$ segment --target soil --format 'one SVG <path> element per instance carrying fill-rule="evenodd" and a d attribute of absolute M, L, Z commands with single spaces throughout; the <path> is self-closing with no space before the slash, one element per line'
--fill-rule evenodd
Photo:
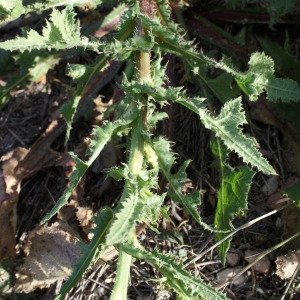
<path fill-rule="evenodd" d="M 263 188 L 270 177 L 258 172 L 255 176 L 248 197 L 248 210 L 234 219 L 232 224 L 234 228 L 245 227 L 234 235 L 231 242 L 226 267 L 221 264 L 213 234 L 205 230 L 188 216 L 182 209 L 167 199 L 165 204 L 171 206 L 170 216 L 175 225 L 162 217 L 158 223 L 162 234 L 158 234 L 145 227 L 140 230 L 140 240 L 149 249 L 157 248 L 166 253 L 170 251 L 182 256 L 185 264 L 193 260 L 186 269 L 217 287 L 221 285 L 217 280 L 219 272 L 230 267 L 242 267 L 243 275 L 242 283 L 226 285 L 223 289 L 230 299 L 280 299 L 290 280 L 281 279 L 276 273 L 276 259 L 290 249 L 299 250 L 299 243 L 278 248 L 268 254 L 267 267 L 245 269 L 250 261 L 245 259 L 245 253 L 250 250 L 260 252 L 275 246 L 291 235 L 286 224 L 291 212 L 283 214 L 279 212 L 269 216 L 268 197 L 286 183 L 291 176 L 299 177 L 298 164 L 287 163 L 287 153 L 298 153 L 300 144 L 297 139 L 300 132 L 295 125 L 275 113 L 276 108 L 267 106 L 264 95 L 260 95 L 259 102 L 251 104 L 244 94 L 244 107 L 250 124 L 243 127 L 244 132 L 255 137 L 261 151 L 279 175 L 273 192 L 264 193 Z M 41 220 L 51 209 L 67 187 L 70 168 L 67 152 L 73 151 L 83 158 L 93 125 L 101 123 L 100 111 L 103 107 L 119 100 L 123 96 L 115 80 L 123 71 L 121 64 L 111 80 L 106 80 L 107 73 L 99 76 L 101 90 L 91 83 L 90 93 L 83 101 L 82 107 L 92 107 L 92 113 L 84 114 L 82 109 L 75 118 L 69 141 L 65 146 L 66 125 L 57 111 L 67 100 L 66 84 L 71 82 L 64 72 L 67 63 L 92 63 L 95 55 L 88 53 L 65 57 L 39 82 L 16 88 L 11 92 L 9 101 L 0 109 L 0 153 L 4 167 L 24 148 L 29 151 L 24 158 L 17 159 L 23 170 L 19 178 L 21 183 L 17 201 L 17 224 L 15 233 L 18 265 L 26 255 L 26 245 L 29 235 L 38 227 Z M 155 135 L 162 134 L 174 142 L 173 151 L 178 154 L 177 166 L 181 166 L 186 159 L 192 160 L 187 170 L 188 177 L 191 181 L 185 186 L 185 194 L 197 189 L 203 191 L 199 212 L 204 222 L 213 226 L 218 195 L 219 179 L 218 172 L 212 166 L 214 159 L 210 149 L 210 132 L 204 128 L 196 114 L 178 105 L 171 105 L 165 108 L 170 120 L 159 125 Z M 122 193 L 122 183 L 106 178 L 105 169 L 125 161 L 128 154 L 123 144 L 110 143 L 87 173 L 71 198 L 75 211 L 83 207 L 95 212 L 105 205 L 114 206 Z M 262 50 L 257 40 L 258 35 L 279 45 L 284 45 L 287 30 L 289 35 L 288 46 L 292 55 L 299 61 L 300 51 L 299 22 L 290 23 L 285 21 L 275 26 L 275 30 L 270 29 L 266 23 L 240 25 L 232 20 L 227 21 L 211 18 L 212 22 L 234 37 L 245 27 L 247 34 L 246 43 L 241 46 L 249 53 Z M 114 254 L 107 263 L 97 264 L 86 273 L 66 299 L 108 299 L 113 286 L 117 258 Z M 175 294 L 166 291 L 160 283 L 161 274 L 144 262 L 136 261 L 132 265 L 128 299 L 176 299 Z M 167 70 L 170 85 L 183 85 L 189 95 L 203 95 L 200 86 L 188 82 L 185 77 L 182 61 L 169 54 L 164 60 L 169 62 Z M 54 299 L 62 284 L 62 280 L 58 280 L 46 287 L 38 288 L 28 294 L 11 292 L 2 299 Z M 214 48 L 220 52 L 218 47 L 209 42 L 209 31 L 201 40 L 191 31 L 190 38 L 196 38 L 206 54 Z M 293 279 L 285 299 L 300 299 L 298 273 Z M 25 21 L 21 18 L 19 24 L 5 32 L 5 27 L 0 29 L 5 39 L 13 38 Z M 244 164 L 233 152 L 228 161 L 234 169 Z M 196 4 L 194 8 L 186 6 L 183 16 L 190 27 L 189 15 L 199 8 Z M 32 23 L 26 22 L 27 26 L 41 28 L 41 19 L 33 18 Z M 205 7 L 210 8 L 212 4 L 222 7 L 222 1 L 206 1 Z M 48 222 L 49 227 L 59 221 L 62 216 L 56 216 Z M 223 103 L 211 97 L 217 111 Z M 159 185 L 163 192 L 166 187 L 166 181 L 161 177 Z M 90 17 L 90 12 L 80 12 L 80 17 L 86 20 Z M 88 233 L 82 229 L 81 237 L 88 240 Z M 241 68 L 247 68 L 244 60 L 240 59 Z M 3 75 L 0 79 L 5 82 L 8 78 Z M 294 215 L 293 222 L 297 222 L 298 215 Z M 106 8 L 98 13 L 108 13 Z M 250 223 L 260 217 L 260 222 Z M 237 50 L 237 57 L 243 56 Z M 264 116 L 257 114 L 258 109 Z"/>

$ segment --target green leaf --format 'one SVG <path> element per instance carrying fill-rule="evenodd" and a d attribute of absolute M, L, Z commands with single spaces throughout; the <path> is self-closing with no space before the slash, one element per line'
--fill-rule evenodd
<path fill-rule="evenodd" d="M 75 21 L 75 14 L 71 5 L 68 5 L 65 9 L 61 11 L 54 9 L 46 26 L 43 30 L 43 34 L 41 35 L 36 31 L 31 29 L 27 34 L 27 37 L 19 37 L 14 40 L 10 40 L 0 43 L 0 48 L 13 51 L 16 50 L 23 52 L 26 50 L 30 51 L 33 49 L 40 49 L 44 48 L 49 49 L 53 48 L 56 49 L 67 49 L 79 46 L 88 47 L 92 47 L 95 51 L 97 48 L 97 43 L 93 42 L 89 42 L 86 37 L 80 37 L 80 26 L 79 21 Z"/>
<path fill-rule="evenodd" d="M 119 209 L 115 216 L 115 219 L 110 227 L 107 237 L 106 242 L 107 245 L 111 245 L 116 244 L 122 241 L 127 238 L 127 237 L 135 226 L 137 221 L 140 221 L 142 212 L 144 208 L 145 203 L 142 198 L 139 197 L 139 192 L 137 182 L 129 183 L 131 182 L 127 182 L 124 188 L 128 195 L 119 205 Z M 132 178 L 131 181 L 135 181 Z"/>
<path fill-rule="evenodd" d="M 282 21 L 281 18 L 283 16 L 290 12 L 292 12 L 295 6 L 299 1 L 300 0 L 289 0 L 285 1 L 279 0 L 264 0 L 259 2 L 261 5 L 266 8 L 270 16 L 270 27 L 272 28 L 275 23 L 278 23 Z"/>
<path fill-rule="evenodd" d="M 241 98 L 237 98 L 237 99 L 227 102 L 222 109 L 220 114 L 216 117 L 212 117 L 207 111 L 201 108 L 200 109 L 194 108 L 193 111 L 199 114 L 201 120 L 205 127 L 213 131 L 216 135 L 216 136 L 221 138 L 228 149 L 237 153 L 245 162 L 250 164 L 266 174 L 276 174 L 275 170 L 269 165 L 266 159 L 262 157 L 261 153 L 257 149 L 254 139 L 246 137 L 242 132 L 242 130 L 239 126 L 247 123 L 246 118 L 241 105 Z M 181 102 L 181 104 L 187 107 L 190 107 L 190 103 Z"/>
<path fill-rule="evenodd" d="M 0 24 L 3 22 L 8 22 L 18 17 L 23 13 L 24 13 L 25 9 L 24 9 L 22 4 L 22 0 L 1 0 L 0 7 Z"/>
<path fill-rule="evenodd" d="M 297 204 L 298 208 L 300 204 L 300 181 L 292 186 L 284 190 L 283 195 L 286 195 L 292 199 L 290 200 L 296 201 L 298 202 L 298 206 Z"/>
<path fill-rule="evenodd" d="M 224 66 L 224 70 L 232 73 L 240 87 L 249 97 L 251 101 L 255 101 L 257 98 L 263 91 L 268 81 L 274 79 L 274 63 L 272 59 L 263 53 L 257 53 L 252 53 L 249 62 L 249 69 L 244 73 L 239 72 L 235 72 Z M 226 60 L 223 60 L 224 64 L 228 66 L 228 63 L 226 63 Z"/>
<path fill-rule="evenodd" d="M 164 283 L 171 288 L 176 292 L 179 299 L 192 300 L 198 299 L 217 300 L 227 300 L 226 296 L 222 293 L 218 291 L 207 283 L 203 282 L 201 278 L 197 278 L 193 276 L 188 272 L 184 270 L 184 265 L 180 262 L 176 264 L 176 259 L 172 254 L 167 255 L 159 253 L 156 249 L 151 252 L 147 252 L 141 249 L 139 249 L 128 243 L 124 243 L 123 248 L 127 253 L 137 258 L 142 259 L 149 263 L 159 270 L 165 277 L 163 283 Z"/>
<path fill-rule="evenodd" d="M 106 240 L 107 245 L 112 245 L 120 242 L 126 239 L 128 235 L 132 232 L 137 222 L 144 222 L 150 225 L 157 220 L 160 214 L 161 206 L 166 194 L 160 196 L 154 195 L 149 190 L 156 185 L 156 176 L 150 171 L 142 171 L 140 176 L 134 175 L 130 173 L 127 165 L 123 168 L 125 169 L 115 168 L 108 174 L 118 179 L 122 177 L 126 179 L 123 195 L 121 199 L 115 215 L 114 220 L 109 230 Z"/>
<path fill-rule="evenodd" d="M 256 173 L 246 166 L 240 167 L 237 172 L 226 163 L 229 152 L 225 146 L 221 142 L 217 137 L 211 140 L 211 148 L 216 160 L 214 164 L 219 171 L 220 185 L 218 193 L 218 200 L 217 209 L 215 217 L 215 224 L 216 228 L 224 231 L 228 231 L 232 229 L 231 222 L 236 215 L 240 215 L 243 211 L 247 209 L 247 197 L 254 174 Z M 228 239 L 219 246 L 219 254 L 223 265 L 225 265 L 226 259 L 226 254 L 229 248 L 231 239 Z M 216 242 L 222 239 L 227 235 L 224 233 L 216 233 Z"/>
<path fill-rule="evenodd" d="M 224 73 L 215 78 L 209 78 L 207 75 L 208 68 L 205 66 L 201 66 L 200 69 L 200 73 L 202 76 L 203 81 L 207 84 L 210 89 L 214 94 L 223 104 L 228 101 L 237 98 L 241 93 L 240 88 L 236 85 L 237 86 L 232 85 L 233 78 L 232 74 L 228 73 Z"/>
<path fill-rule="evenodd" d="M 86 163 L 80 160 L 74 153 L 70 152 L 69 153 L 75 161 L 76 165 L 75 164 L 74 170 L 70 178 L 70 181 L 68 186 L 64 191 L 63 195 L 61 196 L 56 204 L 52 210 L 41 220 L 41 224 L 43 224 L 55 215 L 60 209 L 62 207 L 66 204 L 67 204 L 69 198 L 79 182 L 85 173 L 89 165 Z"/>
<path fill-rule="evenodd" d="M 9 76 L 9 80 L 7 84 L 0 88 L 0 106 L 4 104 L 8 99 L 10 95 L 10 91 L 19 86 L 23 86 L 26 82 L 26 80 L 31 80 L 32 82 L 36 82 L 40 80 L 42 76 L 46 74 L 54 65 L 58 63 L 59 59 L 57 55 L 53 55 L 44 50 L 35 50 L 30 53 L 28 52 L 13 56 L 15 62 L 11 61 L 8 56 L 3 56 L 3 63 L 8 63 L 10 62 L 12 66 L 19 66 L 18 74 L 13 76 Z M 6 51 L 1 51 L 0 54 Z M 7 71 L 8 67 L 6 66 Z M 5 68 L 2 69 L 5 71 Z"/>
<path fill-rule="evenodd" d="M 257 38 L 264 52 L 274 60 L 276 70 L 281 76 L 289 78 L 296 81 L 300 84 L 300 61 L 294 56 L 290 53 L 289 49 L 289 45 L 288 36 L 286 32 L 286 38 L 284 46 L 277 43 L 271 42 L 270 40 L 257 36 Z"/>
<path fill-rule="evenodd" d="M 280 99 L 284 102 L 288 102 L 292 100 L 295 101 L 300 100 L 300 86 L 294 81 L 290 79 L 285 79 L 275 78 L 277 79 L 270 80 L 266 85 L 267 96 L 268 100 L 275 102 L 279 99 Z"/>
<path fill-rule="evenodd" d="M 91 140 L 90 145 L 86 153 L 90 155 L 89 161 L 85 162 L 81 161 L 76 155 L 71 152 L 70 153 L 76 164 L 72 173 L 68 187 L 65 189 L 64 193 L 60 198 L 52 210 L 42 219 L 41 224 L 46 222 L 58 212 L 60 208 L 66 204 L 73 191 L 85 173 L 87 169 L 95 160 L 97 158 L 104 147 L 114 134 L 124 126 L 129 126 L 130 121 L 119 120 L 113 123 L 108 123 L 103 127 L 94 126 L 93 135 L 93 140 Z"/>
<path fill-rule="evenodd" d="M 191 44 L 192 43 L 187 41 L 179 35 L 177 30 L 177 33 L 162 25 L 159 20 L 155 19 L 150 19 L 142 15 L 141 14 L 140 18 L 143 25 L 148 31 L 155 36 L 155 39 L 161 50 L 165 52 L 173 53 L 187 61 L 192 70 L 193 70 L 196 65 L 205 63 L 210 61 L 201 52 L 197 52 Z"/>
<path fill-rule="evenodd" d="M 66 294 L 74 287 L 75 287 L 77 283 L 82 277 L 84 273 L 91 265 L 97 256 L 99 256 L 99 247 L 105 243 L 105 236 L 108 229 L 112 220 L 113 216 L 112 210 L 109 208 L 104 208 L 99 212 L 97 216 L 93 218 L 94 224 L 96 224 L 95 228 L 91 230 L 93 237 L 91 242 L 89 245 L 81 244 L 82 248 L 82 254 L 80 260 L 76 263 L 73 271 L 71 275 L 61 288 L 59 295 L 54 300 L 59 300 L 63 299 Z"/>
<path fill-rule="evenodd" d="M 171 170 L 175 162 L 175 158 L 171 150 L 170 142 L 161 137 L 160 137 L 153 140 L 152 146 L 158 158 L 160 170 L 169 182 L 168 194 L 176 203 L 180 203 L 191 216 L 201 225 L 206 229 L 211 231 L 215 231 L 212 227 L 204 223 L 201 219 L 198 212 L 198 207 L 200 204 L 200 192 L 196 191 L 187 195 L 183 195 L 182 192 L 183 184 L 188 181 L 185 172 L 186 168 L 190 161 L 186 161 L 176 174 L 171 174 Z"/>

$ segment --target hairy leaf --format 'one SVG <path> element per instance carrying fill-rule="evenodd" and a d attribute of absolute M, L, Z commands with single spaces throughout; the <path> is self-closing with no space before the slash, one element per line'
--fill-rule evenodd
<path fill-rule="evenodd" d="M 153 141 L 153 148 L 158 158 L 159 167 L 161 171 L 168 181 L 170 186 L 168 189 L 168 193 L 172 200 L 173 200 L 177 203 L 180 203 L 191 216 L 200 224 L 206 229 L 211 231 L 215 231 L 212 227 L 206 224 L 202 221 L 200 217 L 197 209 L 200 204 L 200 192 L 196 191 L 192 193 L 187 195 L 183 195 L 182 192 L 183 184 L 188 181 L 185 172 L 186 168 L 190 161 L 186 161 L 176 174 L 171 174 L 172 168 L 175 162 L 175 158 L 171 150 L 170 143 L 161 136 Z"/>
<path fill-rule="evenodd" d="M 52 210 L 42 219 L 41 224 L 43 224 L 55 215 L 60 209 L 62 207 L 66 204 L 67 204 L 69 198 L 79 182 L 85 173 L 88 167 L 88 164 L 80 160 L 74 153 L 71 152 L 69 153 L 75 161 L 76 165 L 72 174 L 70 178 L 70 181 L 68 186 L 65 190 L 62 196 L 61 196 L 56 204 Z"/>
<path fill-rule="evenodd" d="M 285 15 L 293 10 L 295 6 L 295 4 L 299 2 L 299 0 L 290 0 L 286 1 L 278 0 L 263 0 L 259 2 L 262 6 L 266 8 L 270 16 L 270 27 L 272 28 L 274 24 L 281 22 L 281 17 Z"/>
<path fill-rule="evenodd" d="M 132 175 L 129 171 L 128 167 L 125 165 L 124 169 L 115 168 L 109 172 L 109 175 L 117 179 L 124 178 L 126 179 L 123 195 L 121 199 L 115 215 L 115 219 L 109 230 L 106 240 L 107 245 L 112 245 L 120 242 L 126 240 L 127 236 L 131 233 L 137 222 L 145 222 L 150 224 L 156 221 L 160 213 L 161 205 L 165 197 L 165 193 L 161 196 L 154 195 L 149 190 L 157 185 L 157 179 L 155 175 L 152 171 L 143 171 L 142 169 L 141 175 Z"/>
<path fill-rule="evenodd" d="M 4 104 L 9 99 L 10 91 L 20 85 L 23 86 L 27 80 L 31 80 L 32 82 L 36 82 L 40 80 L 42 76 L 46 74 L 54 65 L 58 63 L 59 59 L 57 55 L 53 55 L 44 50 L 33 50 L 31 53 L 27 52 L 14 56 L 15 61 L 15 65 L 19 65 L 18 75 L 10 76 L 8 83 L 4 86 L 0 88 L 0 106 Z"/>
<path fill-rule="evenodd" d="M 70 181 L 68 186 L 52 210 L 43 218 L 41 222 L 42 224 L 46 222 L 58 212 L 60 208 L 66 204 L 72 192 L 75 188 L 85 173 L 87 169 L 95 160 L 99 155 L 103 148 L 106 144 L 116 132 L 120 130 L 124 126 L 129 126 L 130 121 L 119 120 L 114 123 L 108 123 L 103 127 L 95 126 L 93 133 L 94 138 L 91 142 L 87 152 L 90 156 L 89 160 L 86 162 L 81 161 L 76 155 L 71 152 L 70 154 L 76 163 L 74 170 L 70 178 Z"/>
<path fill-rule="evenodd" d="M 168 255 L 162 254 L 155 250 L 151 252 L 147 252 L 141 249 L 139 249 L 128 243 L 124 243 L 123 248 L 127 253 L 137 258 L 145 260 L 159 270 L 165 277 L 165 283 L 176 292 L 179 298 L 188 300 L 189 299 L 205 299 L 210 300 L 227 299 L 225 295 L 214 288 L 207 283 L 203 282 L 200 278 L 193 277 L 189 272 L 185 271 L 182 262 L 177 263 L 174 256 L 170 254 Z"/>
<path fill-rule="evenodd" d="M 96 51 L 97 47 L 97 42 L 89 42 L 86 37 L 80 37 L 80 26 L 79 21 L 75 21 L 75 14 L 71 5 L 70 5 L 60 12 L 59 10 L 53 9 L 50 19 L 50 21 L 47 21 L 47 26 L 43 30 L 43 34 L 41 35 L 36 31 L 31 29 L 27 34 L 27 37 L 19 37 L 14 40 L 10 40 L 0 43 L 0 48 L 13 51 L 16 50 L 23 52 L 26 50 L 39 49 L 45 48 L 48 49 L 54 48 L 55 49 L 67 49 L 79 46 L 87 47 L 91 48 Z"/>
<path fill-rule="evenodd" d="M 0 7 L 0 24 L 3 22 L 7 22 L 12 20 L 18 17 L 23 13 L 24 13 L 25 9 L 24 9 L 22 4 L 22 0 L 1 0 Z"/>
<path fill-rule="evenodd" d="M 215 227 L 221 230 L 228 231 L 232 230 L 231 222 L 233 218 L 247 208 L 247 197 L 253 177 L 255 172 L 246 166 L 240 167 L 237 172 L 226 163 L 229 152 L 225 146 L 221 142 L 219 138 L 214 138 L 211 144 L 211 148 L 213 153 L 216 158 L 214 165 L 219 171 L 220 185 L 218 193 L 218 201 L 215 219 Z M 229 248 L 231 239 L 228 239 L 219 246 L 219 254 L 223 265 L 225 265 L 226 258 L 226 254 Z M 224 233 L 216 233 L 216 241 L 218 241 L 222 239 L 227 235 Z"/>
<path fill-rule="evenodd" d="M 105 241 L 105 236 L 113 217 L 113 211 L 109 208 L 104 208 L 99 212 L 97 216 L 93 218 L 96 227 L 90 231 L 93 233 L 93 237 L 91 243 L 88 245 L 81 244 L 82 252 L 81 258 L 76 264 L 71 276 L 68 279 L 63 285 L 60 290 L 59 295 L 54 299 L 58 300 L 63 299 L 66 294 L 73 288 L 82 277 L 84 273 L 91 265 L 99 253 L 100 249 L 99 249 L 101 245 L 104 245 Z"/>
<path fill-rule="evenodd" d="M 161 50 L 167 52 L 175 54 L 180 57 L 187 61 L 192 70 L 197 64 L 201 64 L 205 63 L 209 61 L 200 51 L 200 53 L 196 52 L 193 46 L 191 46 L 191 42 L 188 42 L 182 38 L 179 34 L 172 31 L 168 28 L 161 25 L 159 21 L 155 19 L 150 20 L 150 19 L 142 15 L 140 16 L 143 26 L 150 32 L 154 35 L 159 46 Z"/>
<path fill-rule="evenodd" d="M 222 109 L 220 114 L 216 117 L 212 117 L 207 111 L 201 108 L 200 109 L 194 108 L 193 111 L 199 114 L 201 120 L 206 128 L 211 129 L 216 135 L 216 136 L 221 138 L 228 149 L 236 152 L 245 162 L 250 164 L 266 174 L 276 174 L 275 170 L 269 165 L 266 159 L 262 157 L 261 153 L 257 149 L 254 139 L 246 137 L 239 126 L 247 123 L 246 118 L 241 105 L 241 99 L 237 97 L 237 99 L 227 102 Z M 190 103 L 181 102 L 179 103 L 190 108 Z"/>

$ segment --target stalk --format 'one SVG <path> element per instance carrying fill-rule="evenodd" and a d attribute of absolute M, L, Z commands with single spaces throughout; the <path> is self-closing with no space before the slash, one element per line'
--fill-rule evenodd
<path fill-rule="evenodd" d="M 129 160 L 128 165 L 131 176 L 138 176 L 142 170 L 144 157 L 144 140 L 142 135 L 142 131 L 147 130 L 147 108 L 148 102 L 147 95 L 143 95 L 140 99 L 134 99 L 144 103 L 140 111 L 139 116 L 133 124 Z M 119 244 L 119 259 L 117 267 L 117 272 L 116 279 L 110 300 L 127 300 L 127 288 L 129 280 L 131 260 L 132 256 L 127 254 L 123 249 L 123 245 Z M 150 61 L 150 52 L 136 51 L 136 79 L 141 82 L 151 82 Z M 152 0 L 139 0 L 140 8 L 140 12 L 151 18 L 153 13 L 153 4 Z M 146 34 L 143 29 L 139 20 L 137 20 L 136 28 L 137 34 L 140 38 L 144 38 Z M 122 197 L 127 194 L 127 184 L 125 184 L 124 191 Z"/>

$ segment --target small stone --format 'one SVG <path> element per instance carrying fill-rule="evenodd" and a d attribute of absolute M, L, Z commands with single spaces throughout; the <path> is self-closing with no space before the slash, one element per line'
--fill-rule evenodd
<path fill-rule="evenodd" d="M 257 262 L 253 267 L 256 272 L 265 274 L 269 272 L 271 266 L 271 262 L 268 256 L 265 256 Z M 251 263 L 258 258 L 257 257 L 261 254 L 261 251 L 255 250 L 248 250 L 246 251 L 245 252 L 245 260 L 250 263 Z"/>
<path fill-rule="evenodd" d="M 217 281 L 219 284 L 223 284 L 228 280 L 240 272 L 244 268 L 241 266 L 236 266 L 238 267 L 231 268 L 227 268 L 217 273 Z M 235 279 L 231 282 L 235 285 L 240 285 L 245 283 L 245 279 L 243 275 L 240 275 Z"/>
<path fill-rule="evenodd" d="M 240 259 L 240 258 L 239 254 L 230 252 L 228 252 L 226 256 L 226 265 L 228 265 L 230 267 L 234 267 L 239 263 Z"/>
<path fill-rule="evenodd" d="M 273 175 L 269 177 L 269 178 L 266 182 L 261 189 L 261 192 L 267 196 L 269 196 L 274 193 L 278 190 L 278 176 Z"/>

